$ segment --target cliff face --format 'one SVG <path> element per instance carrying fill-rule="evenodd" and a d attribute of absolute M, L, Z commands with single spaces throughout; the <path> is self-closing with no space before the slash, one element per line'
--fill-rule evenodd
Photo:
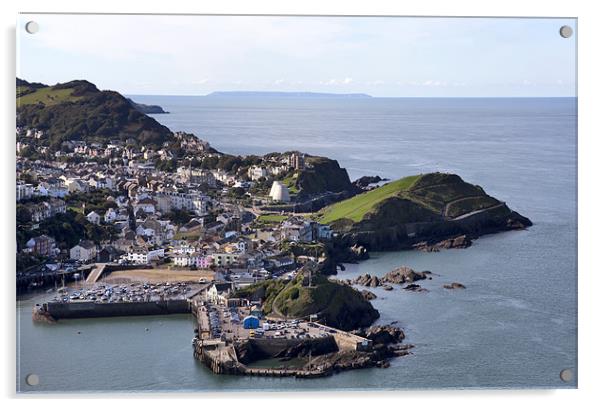
<path fill-rule="evenodd" d="M 354 197 L 365 211 L 359 217 L 356 210 L 345 201 L 338 203 L 339 207 L 326 208 L 325 214 L 331 217 L 333 213 L 342 215 L 330 222 L 334 230 L 338 232 L 341 240 L 347 246 L 360 245 L 372 250 L 389 250 L 410 248 L 421 244 L 427 247 L 455 236 L 466 235 L 469 243 L 470 239 L 485 234 L 507 230 L 522 229 L 532 225 L 529 219 L 513 211 L 504 203 L 486 194 L 482 188 L 465 182 L 457 175 L 434 173 L 418 177 L 409 185 L 393 193 L 388 193 L 384 199 L 376 200 L 384 194 L 376 190 Z M 373 205 L 369 206 L 371 197 L 375 197 Z M 347 213 L 353 214 L 355 218 L 345 217 Z"/>
<path fill-rule="evenodd" d="M 305 196 L 318 194 L 326 192 L 332 192 L 337 193 L 342 192 L 353 193 L 357 192 L 357 187 L 351 183 L 346 169 L 340 167 L 338 161 L 323 157 L 309 157 L 306 159 L 308 167 L 300 172 L 296 184 L 301 196 Z"/>

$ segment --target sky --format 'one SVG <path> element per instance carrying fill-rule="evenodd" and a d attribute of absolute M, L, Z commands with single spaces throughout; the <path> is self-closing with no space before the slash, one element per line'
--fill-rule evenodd
<path fill-rule="evenodd" d="M 380 97 L 525 97 L 576 96 L 576 34 L 566 40 L 559 35 L 560 26 L 569 24 L 576 33 L 576 19 L 566 19 L 367 17 L 259 17 L 225 16 L 39 15 L 19 15 L 17 30 L 17 75 L 25 80 L 52 84 L 78 79 L 87 79 L 102 89 L 109 89 L 132 95 L 203 95 L 216 91 L 304 91 L 342 93 L 364 93 Z M 33 20 L 40 25 L 36 34 L 25 33 L 25 23 Z"/>

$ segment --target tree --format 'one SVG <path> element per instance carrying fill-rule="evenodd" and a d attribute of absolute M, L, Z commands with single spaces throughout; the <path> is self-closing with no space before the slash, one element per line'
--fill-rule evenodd
<path fill-rule="evenodd" d="M 192 218 L 193 217 L 191 213 L 185 210 L 179 209 L 175 209 L 170 212 L 166 214 L 167 219 L 168 219 L 173 223 L 179 226 L 183 225 L 189 222 Z"/>
<path fill-rule="evenodd" d="M 31 214 L 29 210 L 28 210 L 26 206 L 19 204 L 16 209 L 16 218 L 17 224 L 24 224 L 30 222 L 31 222 Z"/>

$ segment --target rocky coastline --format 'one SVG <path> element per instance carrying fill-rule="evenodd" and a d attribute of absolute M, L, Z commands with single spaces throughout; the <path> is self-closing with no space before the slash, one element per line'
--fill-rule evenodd
<path fill-rule="evenodd" d="M 351 285 L 356 285 L 373 288 L 378 287 L 382 287 L 389 290 L 393 289 L 392 284 L 399 285 L 408 284 L 408 286 L 419 280 L 432 279 L 432 273 L 427 270 L 419 272 L 405 266 L 401 266 L 387 273 L 382 278 L 375 275 L 365 274 L 352 279 L 341 280 L 344 284 Z"/>
<path fill-rule="evenodd" d="M 319 366 L 324 370 L 329 370 L 335 373 L 347 370 L 375 367 L 384 368 L 389 368 L 391 358 L 406 356 L 411 353 L 410 351 L 414 346 L 410 344 L 401 344 L 405 338 L 405 334 L 400 328 L 389 325 L 382 326 L 373 326 L 366 328 L 353 331 L 351 333 L 356 334 L 372 341 L 372 348 L 368 351 L 352 351 L 348 350 L 325 354 L 318 356 L 312 360 L 311 367 Z"/>

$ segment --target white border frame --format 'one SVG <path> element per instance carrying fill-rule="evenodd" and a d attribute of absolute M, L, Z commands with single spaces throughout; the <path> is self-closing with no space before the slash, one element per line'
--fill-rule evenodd
<path fill-rule="evenodd" d="M 579 176 L 578 209 L 579 262 L 581 274 L 579 281 L 579 390 L 430 391 L 322 393 L 202 393 L 190 395 L 158 394 L 144 394 L 135 397 L 150 399 L 143 402 L 159 406 L 171 398 L 201 398 L 215 403 L 268 404 L 307 404 L 319 398 L 331 403 L 340 401 L 350 405 L 363 405 L 377 398 L 380 403 L 399 402 L 396 398 L 404 397 L 403 403 L 449 404 L 466 406 L 487 404 L 504 406 L 510 401 L 516 403 L 544 401 L 549 405 L 585 404 L 602 399 L 597 382 L 600 338 L 599 317 L 596 311 L 601 309 L 600 296 L 595 295 L 594 288 L 602 285 L 600 256 L 594 256 L 597 246 L 596 232 L 602 229 L 602 222 L 599 214 L 602 195 L 600 191 L 600 142 L 596 136 L 602 134 L 599 117 L 600 77 L 602 70 L 600 62 L 599 41 L 602 37 L 601 17 L 592 1 L 529 1 L 509 0 L 494 2 L 470 0 L 424 0 L 408 3 L 378 0 L 365 1 L 349 0 L 299 0 L 293 1 L 261 0 L 247 1 L 241 0 L 196 2 L 147 0 L 143 3 L 106 0 L 99 2 L 86 2 L 71 0 L 22 0 L 1 2 L 4 56 L 2 81 L 4 93 L 0 103 L 5 133 L 1 139 L 4 144 L 5 161 L 1 179 L 3 190 L 10 191 L 9 197 L 3 199 L 5 224 L 10 225 L 2 236 L 5 266 L 2 270 L 6 317 L 2 339 L 4 368 L 2 374 L 4 395 L 13 398 L 18 397 L 38 406 L 41 401 L 35 396 L 15 396 L 15 348 L 14 237 L 14 142 L 12 130 L 14 126 L 15 24 L 17 12 L 153 13 L 238 14 L 387 15 L 488 16 L 511 17 L 577 17 L 579 21 L 579 52 L 578 71 L 579 117 L 578 172 Z M 70 395 L 66 398 L 85 398 L 85 406 L 138 402 L 123 394 L 108 395 Z M 60 396 L 43 396 L 51 406 L 63 403 Z M 189 403 L 193 400 L 178 400 L 182 403 Z M 97 400 L 109 396 L 112 400 Z"/>

